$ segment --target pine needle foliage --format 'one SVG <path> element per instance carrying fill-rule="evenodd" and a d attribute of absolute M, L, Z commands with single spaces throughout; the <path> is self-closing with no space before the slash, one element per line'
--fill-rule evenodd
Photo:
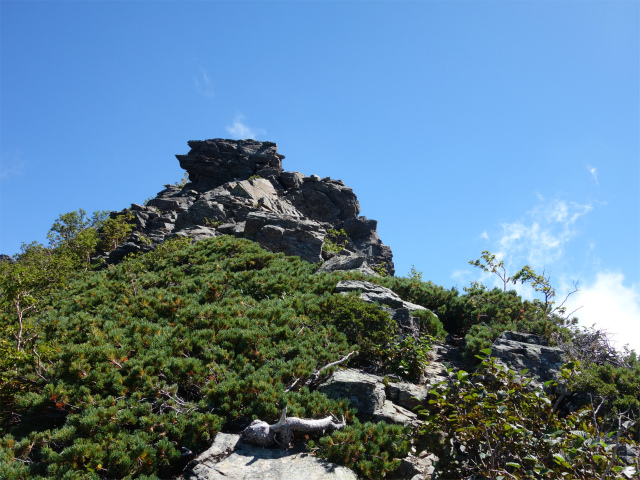
<path fill-rule="evenodd" d="M 190 244 L 188 238 L 165 242 L 152 252 L 129 258 L 117 266 L 81 273 L 52 289 L 39 303 L 37 333 L 28 352 L 15 352 L 2 358 L 3 386 L 12 386 L 2 410 L 0 478 L 136 478 L 146 476 L 166 478 L 179 473 L 186 462 L 181 455 L 183 449 L 199 452 L 206 449 L 220 428 L 244 425 L 257 418 L 274 422 L 285 405 L 293 416 L 317 418 L 333 413 L 355 422 L 347 401 L 332 400 L 301 385 L 318 369 L 357 349 L 356 365 L 380 365 L 397 326 L 388 314 L 354 297 L 332 293 L 339 279 L 364 279 L 361 274 L 347 273 L 312 275 L 316 267 L 293 257 L 266 252 L 255 243 L 226 236 Z M 10 329 L 14 320 L 7 308 L 1 316 L 2 329 Z M 384 425 L 377 427 L 383 437 L 397 428 Z M 397 447 L 384 454 L 391 459 L 400 451 Z M 382 472 L 396 465 L 391 461 L 384 464 Z M 352 430 L 359 435 L 360 424 L 352 424 Z"/>

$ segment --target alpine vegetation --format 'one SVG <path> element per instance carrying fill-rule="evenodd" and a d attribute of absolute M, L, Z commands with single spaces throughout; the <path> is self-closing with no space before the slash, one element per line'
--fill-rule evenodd
<path fill-rule="evenodd" d="M 153 199 L 120 212 L 70 212 L 59 216 L 49 232 L 50 244 L 26 243 L 18 255 L 0 257 L 0 479 L 219 478 L 258 478 L 258 471 L 283 479 L 297 476 L 293 458 L 303 461 L 308 478 L 507 479 L 626 479 L 639 477 L 640 362 L 634 352 L 613 350 L 604 332 L 578 328 L 576 320 L 563 309 L 549 280 L 526 266 L 511 276 L 489 251 L 471 263 L 503 278 L 504 289 L 492 289 L 476 282 L 460 291 L 426 282 L 415 269 L 406 277 L 395 276 L 391 250 L 377 237 L 377 222 L 360 216 L 356 195 L 340 181 L 284 171 L 274 143 L 215 139 L 189 142 L 191 152 L 177 157 L 189 175 L 180 184 L 168 185 Z M 508 286 L 518 282 L 530 283 L 540 298 L 526 301 Z"/>

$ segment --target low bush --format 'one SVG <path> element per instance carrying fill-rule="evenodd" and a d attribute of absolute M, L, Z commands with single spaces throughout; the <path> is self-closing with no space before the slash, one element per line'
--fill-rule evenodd
<path fill-rule="evenodd" d="M 628 423 L 619 430 L 608 432 L 595 422 L 592 408 L 586 408 L 562 418 L 553 409 L 552 402 L 542 390 L 533 387 L 530 382 L 508 368 L 497 365 L 495 359 L 488 357 L 490 350 L 486 350 L 478 370 L 473 375 L 461 370 L 457 372 L 449 371 L 449 380 L 432 390 L 428 410 L 423 411 L 426 421 L 419 431 L 431 451 L 439 456 L 438 468 L 441 478 L 466 478 L 475 474 L 500 479 L 569 479 L 596 480 L 608 478 L 630 478 L 637 472 L 634 466 L 626 465 L 615 455 L 619 444 L 632 443 L 628 435 Z M 623 437 L 617 438 L 621 430 Z"/>

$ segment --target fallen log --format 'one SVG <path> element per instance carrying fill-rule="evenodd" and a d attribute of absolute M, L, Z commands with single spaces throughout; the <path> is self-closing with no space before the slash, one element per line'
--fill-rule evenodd
<path fill-rule="evenodd" d="M 320 419 L 303 419 L 296 417 L 286 417 L 287 408 L 285 407 L 278 422 L 274 425 L 270 425 L 262 420 L 255 420 L 243 431 L 242 436 L 244 442 L 250 444 L 261 446 L 271 446 L 276 443 L 286 448 L 291 443 L 293 436 L 293 432 L 299 432 L 313 434 L 321 434 L 327 431 L 331 431 L 343 428 L 346 424 L 345 420 L 343 415 L 341 422 L 333 415 Z M 277 434 L 280 439 L 275 439 Z"/>

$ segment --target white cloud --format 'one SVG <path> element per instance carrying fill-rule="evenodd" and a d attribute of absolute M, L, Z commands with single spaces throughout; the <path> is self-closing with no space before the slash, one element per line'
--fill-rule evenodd
<path fill-rule="evenodd" d="M 600 185 L 599 184 L 597 173 L 597 169 L 594 167 L 590 165 L 587 165 L 587 169 L 594 179 L 596 183 L 596 185 Z"/>
<path fill-rule="evenodd" d="M 585 286 L 581 286 L 579 291 L 567 300 L 566 304 L 568 313 L 582 306 L 575 314 L 579 319 L 582 326 L 590 326 L 595 323 L 597 328 L 602 328 L 612 334 L 612 340 L 618 349 L 627 344 L 640 354 L 640 288 L 636 285 L 626 286 L 624 274 L 615 272 L 599 272 L 594 282 Z"/>
<path fill-rule="evenodd" d="M 194 77 L 194 84 L 197 92 L 202 95 L 208 98 L 214 97 L 214 90 L 213 85 L 206 71 L 201 67 L 201 72 L 200 76 Z"/>
<path fill-rule="evenodd" d="M 259 135 L 264 135 L 266 132 L 262 129 L 257 129 L 255 130 L 243 123 L 244 115 L 238 114 L 235 118 L 233 123 L 231 126 L 227 126 L 226 129 L 234 138 L 239 139 L 255 139 Z"/>
<path fill-rule="evenodd" d="M 484 231 L 480 234 L 480 238 L 484 240 L 488 240 L 489 238 L 487 231 L 486 230 Z"/>
<path fill-rule="evenodd" d="M 562 256 L 566 244 L 578 234 L 578 230 L 575 224 L 578 219 L 592 210 L 593 206 L 558 200 L 541 203 L 528 212 L 526 220 L 501 224 L 501 233 L 497 242 L 498 254 L 509 263 L 523 261 L 534 267 L 543 267 L 557 260 Z"/>

